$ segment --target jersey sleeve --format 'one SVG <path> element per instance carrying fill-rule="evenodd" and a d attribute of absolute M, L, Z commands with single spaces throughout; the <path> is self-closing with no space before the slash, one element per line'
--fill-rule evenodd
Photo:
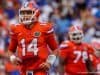
<path fill-rule="evenodd" d="M 54 50 L 58 48 L 58 45 L 57 41 L 55 37 L 56 37 L 54 33 L 54 30 L 52 25 L 48 25 L 47 29 L 45 35 L 46 33 L 46 42 L 52 51 L 53 50 Z"/>
<path fill-rule="evenodd" d="M 17 47 L 18 42 L 17 39 L 17 33 L 14 31 L 16 31 L 16 27 L 15 26 L 11 26 L 9 30 L 10 40 L 9 46 L 8 49 L 9 50 L 12 52 L 15 52 Z"/>
<path fill-rule="evenodd" d="M 93 51 L 95 51 L 93 47 L 90 45 L 88 45 L 88 50 L 89 54 L 95 55 L 94 54 L 95 52 Z"/>
<path fill-rule="evenodd" d="M 94 50 L 91 45 L 88 45 L 88 48 L 89 58 L 92 62 L 92 64 L 94 68 L 95 70 L 96 68 L 98 63 L 97 58 L 95 54 Z"/>
<path fill-rule="evenodd" d="M 91 55 L 90 58 L 90 60 L 92 61 L 93 67 L 96 69 L 94 70 L 98 70 L 98 66 L 100 63 L 100 62 L 96 56 Z"/>
<path fill-rule="evenodd" d="M 64 59 L 64 60 L 68 58 L 69 52 L 70 51 L 68 45 L 63 43 L 59 46 L 60 52 L 59 50 L 59 54 L 60 58 Z"/>

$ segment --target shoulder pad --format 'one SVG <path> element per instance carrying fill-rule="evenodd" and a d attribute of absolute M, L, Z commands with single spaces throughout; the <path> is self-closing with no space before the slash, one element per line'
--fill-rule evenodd
<path fill-rule="evenodd" d="M 53 32 L 54 31 L 53 26 L 53 24 L 51 23 L 40 23 L 41 26 L 43 26 L 44 31 L 48 34 Z"/>
<path fill-rule="evenodd" d="M 51 33 L 54 32 L 54 29 L 52 28 L 48 30 L 47 33 Z"/>
<path fill-rule="evenodd" d="M 15 26 L 22 25 L 18 23 L 19 24 L 15 24 Z"/>
<path fill-rule="evenodd" d="M 83 43 L 86 47 L 91 48 L 92 47 L 91 44 L 90 44 L 83 42 Z"/>
<path fill-rule="evenodd" d="M 12 24 L 10 27 L 10 29 L 16 29 L 16 28 L 21 26 L 21 24 Z"/>
<path fill-rule="evenodd" d="M 64 43 L 70 43 L 70 41 L 66 40 L 65 39 Z"/>
<path fill-rule="evenodd" d="M 22 24 L 12 24 L 9 29 L 10 34 L 15 34 L 21 25 Z"/>
<path fill-rule="evenodd" d="M 39 24 L 44 26 L 53 25 L 51 22 L 39 22 Z"/>
<path fill-rule="evenodd" d="M 49 24 L 46 22 L 39 22 L 41 23 L 39 24 L 44 26 Z"/>
<path fill-rule="evenodd" d="M 70 42 L 67 40 L 63 42 L 60 46 L 60 48 L 66 48 L 70 46 Z"/>
<path fill-rule="evenodd" d="M 15 25 L 11 25 L 9 28 L 9 34 L 12 35 L 15 33 L 16 27 Z"/>
<path fill-rule="evenodd" d="M 9 26 L 17 26 L 22 24 L 19 23 L 15 23 L 17 24 L 12 24 Z"/>

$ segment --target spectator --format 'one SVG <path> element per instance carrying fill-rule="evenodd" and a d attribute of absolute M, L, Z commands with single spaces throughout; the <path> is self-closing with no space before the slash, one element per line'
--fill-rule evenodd
<path fill-rule="evenodd" d="M 61 8 L 57 8 L 59 9 L 56 9 L 55 13 L 52 18 L 53 21 L 55 25 L 55 32 L 58 38 L 59 44 L 63 41 L 64 41 L 66 36 L 68 36 L 64 33 L 67 33 L 68 29 L 71 24 L 71 23 L 67 18 L 67 11 L 66 14 L 63 10 L 63 13 Z"/>

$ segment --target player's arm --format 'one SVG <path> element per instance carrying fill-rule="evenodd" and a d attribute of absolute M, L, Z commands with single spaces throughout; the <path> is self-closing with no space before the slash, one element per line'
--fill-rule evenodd
<path fill-rule="evenodd" d="M 64 60 L 65 60 L 60 54 L 59 56 L 59 64 L 57 69 L 60 75 L 64 75 Z"/>
<path fill-rule="evenodd" d="M 91 72 L 95 72 L 94 73 L 94 75 L 98 74 L 99 70 L 98 70 L 100 66 L 99 67 L 100 64 L 98 63 L 100 63 L 96 56 L 94 55 L 90 55 L 90 60 L 92 63 L 90 64 L 93 64 L 89 66 L 92 66 L 91 70 L 92 69 L 94 70 Z M 87 63 L 87 65 L 88 65 L 88 64 Z M 93 74 L 92 74 L 92 75 L 93 75 Z"/>
<path fill-rule="evenodd" d="M 46 36 L 46 42 L 52 51 L 53 51 L 58 48 L 58 43 L 55 37 L 57 36 L 54 34 L 54 30 L 55 29 L 51 28 L 47 31 Z"/>
<path fill-rule="evenodd" d="M 46 38 L 45 36 L 45 40 L 51 51 L 50 55 L 48 55 L 46 62 L 41 65 L 42 68 L 44 68 L 44 67 L 48 69 L 53 65 L 56 60 L 58 49 L 57 50 L 58 46 L 57 41 L 56 42 L 54 31 L 52 27 L 49 27 L 45 34 Z"/>
<path fill-rule="evenodd" d="M 65 62 L 69 54 L 69 50 L 67 45 L 65 44 L 61 44 L 60 46 L 59 55 L 58 53 L 59 57 L 59 63 L 58 70 L 60 74 L 60 75 L 64 75 L 64 68 Z"/>
<path fill-rule="evenodd" d="M 14 38 L 15 39 L 11 38 L 8 50 L 7 54 L 9 59 L 12 64 L 17 65 L 22 62 L 19 58 L 15 55 L 18 43 L 16 39 Z"/>
<path fill-rule="evenodd" d="M 64 60 L 63 59 L 59 57 L 59 60 L 58 71 L 60 75 L 64 75 L 65 71 L 64 70 Z"/>
<path fill-rule="evenodd" d="M 92 57 L 90 56 L 95 56 L 93 48 L 89 46 L 89 58 L 85 60 L 86 62 L 86 66 L 89 73 L 87 74 L 90 75 L 95 75 L 96 70 L 95 69 L 93 65 Z"/>
<path fill-rule="evenodd" d="M 48 45 L 51 50 L 51 54 L 48 56 L 47 61 L 48 62 L 52 65 L 53 65 L 56 59 L 56 56 L 58 55 L 58 51 L 57 47 L 58 49 L 58 44 L 55 38 L 55 36 L 53 32 L 47 35 L 47 41 Z"/>
<path fill-rule="evenodd" d="M 50 27 L 46 33 L 46 41 L 51 51 L 51 54 L 48 56 L 47 61 L 48 62 L 49 62 L 52 66 L 53 64 L 54 63 L 56 59 L 56 55 L 58 54 L 58 48 L 57 50 L 58 46 L 58 43 L 55 37 L 56 37 L 54 33 L 54 31 L 53 27 Z"/>
<path fill-rule="evenodd" d="M 17 46 L 17 43 L 15 39 L 11 38 L 8 50 L 8 56 L 11 62 L 14 63 L 14 61 L 16 58 L 15 54 Z"/>
<path fill-rule="evenodd" d="M 16 51 L 17 45 L 18 43 L 17 38 L 17 34 L 15 33 L 15 29 L 16 29 L 14 25 L 11 25 L 11 27 L 9 29 L 10 43 L 9 41 L 8 54 L 9 56 L 15 53 Z"/>
<path fill-rule="evenodd" d="M 8 57 L 11 62 L 12 63 L 16 64 L 17 60 L 20 60 L 16 57 L 15 53 L 17 48 L 18 43 L 17 39 L 17 35 L 14 31 L 14 27 L 12 27 L 9 33 L 10 37 L 10 41 L 8 49 L 7 54 Z"/>
<path fill-rule="evenodd" d="M 95 72 L 92 61 L 89 59 L 87 59 L 86 62 L 86 66 L 88 71 L 88 75 L 96 75 L 94 74 Z"/>

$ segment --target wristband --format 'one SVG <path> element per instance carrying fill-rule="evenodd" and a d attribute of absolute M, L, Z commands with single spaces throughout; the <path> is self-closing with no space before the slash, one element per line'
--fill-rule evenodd
<path fill-rule="evenodd" d="M 52 54 L 53 55 L 49 55 L 47 59 L 47 62 L 51 64 L 52 65 L 53 65 L 56 59 L 56 56 Z"/>
<path fill-rule="evenodd" d="M 11 55 L 10 57 L 10 61 L 13 62 L 16 58 L 16 56 L 15 55 Z"/>

